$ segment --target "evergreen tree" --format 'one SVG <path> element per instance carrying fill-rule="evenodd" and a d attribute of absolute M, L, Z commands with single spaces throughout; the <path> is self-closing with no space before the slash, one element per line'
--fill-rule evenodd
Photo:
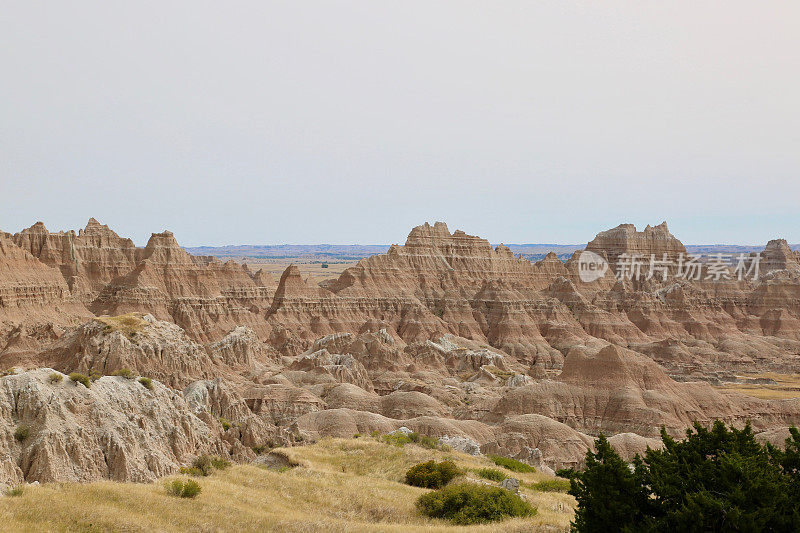
<path fill-rule="evenodd" d="M 605 436 L 601 434 L 595 444 L 596 453 L 588 452 L 586 458 L 586 469 L 578 476 L 572 479 L 570 493 L 577 499 L 578 505 L 573 526 L 577 531 L 594 532 L 618 531 L 642 521 L 640 506 L 642 502 L 641 484 L 627 464 L 620 457 L 608 442 Z"/>
<path fill-rule="evenodd" d="M 596 453 L 587 453 L 586 469 L 573 481 L 570 492 L 579 501 L 573 528 L 577 531 L 798 531 L 800 527 L 800 434 L 794 427 L 783 451 L 770 445 L 763 446 L 756 440 L 749 423 L 744 429 L 728 428 L 718 420 L 710 430 L 696 423 L 683 440 L 674 440 L 662 429 L 663 450 L 647 450 L 643 458 L 637 456 L 633 462 L 633 472 L 611 448 L 603 435 L 596 441 Z"/>

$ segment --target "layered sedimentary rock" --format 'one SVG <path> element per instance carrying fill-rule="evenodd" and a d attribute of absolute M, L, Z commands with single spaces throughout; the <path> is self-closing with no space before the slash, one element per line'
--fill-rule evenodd
<path fill-rule="evenodd" d="M 704 382 L 678 383 L 668 377 L 661 367 L 650 359 L 632 351 L 610 345 L 592 355 L 579 348 L 572 349 L 566 359 L 562 373 L 555 380 L 547 380 L 508 391 L 484 419 L 495 423 L 515 414 L 538 413 L 559 421 L 579 430 L 593 434 L 600 432 L 613 433 L 631 431 L 646 436 L 656 436 L 662 426 L 676 436 L 695 421 L 706 423 L 719 419 L 741 425 L 750 419 L 757 430 L 783 425 L 800 418 L 800 399 L 772 402 L 719 391 Z"/>
<path fill-rule="evenodd" d="M 59 270 L 73 293 L 87 304 L 112 280 L 131 271 L 136 263 L 137 249 L 130 239 L 120 237 L 106 225 L 102 225 L 92 217 L 84 229 L 77 233 L 73 231 L 50 233 L 41 221 L 14 235 L 13 239 L 16 244 L 29 252 L 45 264 Z"/>
<path fill-rule="evenodd" d="M 147 310 L 159 319 L 174 321 L 200 340 L 214 340 L 238 325 L 246 325 L 264 333 L 264 323 L 255 316 L 261 308 L 267 306 L 266 299 L 269 295 L 264 288 L 258 287 L 246 268 L 231 261 L 222 265 L 218 260 L 192 257 L 180 247 L 171 232 L 154 233 L 140 254 L 134 269 L 109 283 L 93 302 L 90 308 L 97 314 L 117 314 Z"/>
<path fill-rule="evenodd" d="M 654 227 L 648 226 L 641 232 L 637 231 L 633 224 L 622 224 L 612 229 L 598 233 L 594 240 L 588 243 L 586 250 L 605 256 L 613 268 L 617 265 L 619 257 L 624 254 L 631 256 L 635 255 L 647 258 L 653 255 L 660 260 L 664 258 L 676 260 L 680 254 L 686 254 L 686 250 L 683 244 L 669 232 L 666 222 L 662 223 Z"/>
<path fill-rule="evenodd" d="M 403 427 L 450 442 L 467 442 L 473 451 L 509 455 L 534 464 L 552 467 L 578 465 L 597 432 L 618 433 L 613 442 L 627 459 L 644 450 L 662 425 L 676 435 L 693 422 L 720 419 L 739 425 L 751 419 L 756 429 L 767 432 L 800 422 L 800 400 L 766 401 L 712 387 L 738 378 L 741 372 L 797 372 L 800 349 L 800 259 L 783 240 L 770 241 L 761 255 L 747 258 L 748 266 L 760 258 L 760 275 L 739 280 L 731 267 L 721 279 L 705 279 L 711 270 L 704 265 L 697 279 L 675 276 L 617 280 L 614 274 L 622 253 L 675 261 L 686 250 L 663 224 L 640 231 L 626 224 L 599 234 L 586 248 L 608 259 L 613 266 L 595 282 L 580 279 L 580 251 L 565 263 L 551 253 L 536 264 L 514 256 L 508 248 L 439 224 L 414 227 L 405 243 L 347 269 L 338 279 L 317 285 L 288 266 L 275 289 L 264 271 L 253 274 L 239 264 L 186 254 L 170 232 L 155 233 L 142 249 L 92 219 L 83 231 L 51 233 L 40 223 L 13 236 L 0 234 L 0 364 L 23 368 L 52 367 L 62 372 L 108 375 L 122 369 L 152 378 L 175 391 L 167 404 L 193 422 L 179 430 L 191 438 L 205 426 L 212 442 L 237 459 L 253 459 L 255 449 L 329 435 L 349 437 L 356 433 L 387 432 Z M 181 462 L 183 452 L 155 460 L 149 474 L 138 466 L 118 478 L 147 480 Z M 136 380 L 102 377 L 90 389 L 97 395 L 111 385 L 144 389 Z M 112 402 L 80 397 L 110 411 L 120 408 Z M 85 479 L 117 476 L 112 469 L 98 469 Z M 139 466 L 148 455 L 137 448 L 128 462 Z M 30 455 L 47 448 L 44 440 L 36 440 Z M 61 469 L 49 479 L 73 479 Z M 21 454 L 11 460 L 25 474 Z M 8 480 L 20 481 L 20 474 L 11 467 Z M 56 403 L 79 401 L 56 395 Z M 11 413 L 8 428 L 20 421 Z M 134 413 L 141 406 L 125 404 Z"/>
<path fill-rule="evenodd" d="M 3 314 L 12 317 L 16 314 L 22 322 L 25 312 L 35 313 L 39 310 L 46 311 L 72 302 L 73 298 L 67 285 L 59 271 L 45 265 L 28 252 L 20 248 L 5 236 L 0 236 L 0 306 Z"/>

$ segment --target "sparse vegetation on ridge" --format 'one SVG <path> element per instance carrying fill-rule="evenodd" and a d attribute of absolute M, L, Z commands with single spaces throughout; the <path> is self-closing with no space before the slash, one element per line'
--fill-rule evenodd
<path fill-rule="evenodd" d="M 30 427 L 24 424 L 17 427 L 14 433 L 14 437 L 18 442 L 22 442 L 26 440 L 29 436 L 30 432 Z"/>
<path fill-rule="evenodd" d="M 91 388 L 91 381 L 89 377 L 83 374 L 77 372 L 69 373 L 69 379 L 77 384 L 79 383 L 83 385 L 87 388 Z"/>
<path fill-rule="evenodd" d="M 104 325 L 103 332 L 110 333 L 116 331 L 120 331 L 131 340 L 144 330 L 147 325 L 146 321 L 142 319 L 140 315 L 136 313 L 131 313 L 113 317 L 107 316 L 101 316 L 94 319 Z"/>
<path fill-rule="evenodd" d="M 122 368 L 117 370 L 111 375 L 116 376 L 118 376 L 123 377 L 127 379 L 132 379 L 135 377 L 135 373 L 131 370 L 128 368 Z"/>
<path fill-rule="evenodd" d="M 569 491 L 570 487 L 570 480 L 556 477 L 558 478 L 548 479 L 536 482 L 524 484 L 524 486 L 536 491 L 549 492 L 561 492 L 565 493 Z"/>

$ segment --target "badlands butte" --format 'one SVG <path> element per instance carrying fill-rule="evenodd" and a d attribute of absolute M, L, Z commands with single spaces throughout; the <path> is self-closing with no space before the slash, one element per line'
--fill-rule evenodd
<path fill-rule="evenodd" d="M 578 275 L 578 252 L 564 262 L 553 253 L 536 262 L 515 256 L 509 248 L 437 223 L 413 228 L 404 244 L 367 258 L 320 284 L 305 280 L 295 266 L 288 266 L 278 280 L 235 262 L 188 254 L 169 231 L 154 234 L 143 249 L 91 218 L 85 230 L 54 233 L 39 223 L 16 234 L 0 233 L 0 369 L 0 483 L 11 486 L 25 482 L 114 480 L 144 482 L 171 474 L 200 454 L 211 453 L 243 462 L 256 460 L 255 450 L 311 442 L 327 436 L 345 438 L 406 427 L 468 453 L 509 455 L 545 470 L 578 465 L 601 431 L 626 458 L 658 443 L 660 427 L 678 436 L 694 421 L 706 423 L 719 419 L 738 426 L 750 421 L 762 439 L 781 443 L 788 427 L 800 421 L 800 403 L 791 388 L 800 355 L 800 256 L 782 240 L 772 240 L 762 249 L 759 279 L 688 280 L 672 277 L 617 281 L 612 270 L 622 253 L 676 257 L 686 249 L 664 224 L 639 231 L 627 224 L 599 233 L 586 248 L 607 258 L 612 266 L 601 279 L 585 284 Z M 153 380 L 151 389 L 116 373 L 124 369 Z M 88 388 L 62 376 L 75 372 L 95 377 Z"/>

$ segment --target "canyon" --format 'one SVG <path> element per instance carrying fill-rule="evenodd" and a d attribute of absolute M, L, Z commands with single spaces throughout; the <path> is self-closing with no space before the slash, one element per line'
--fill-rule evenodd
<path fill-rule="evenodd" d="M 757 398 L 726 387 L 797 375 L 800 352 L 800 254 L 779 238 L 747 256 L 748 265 L 758 258 L 759 276 L 737 279 L 731 266 L 720 279 L 709 279 L 710 265 L 701 266 L 699 279 L 657 275 L 618 279 L 615 274 L 625 257 L 634 255 L 677 261 L 688 250 L 663 223 L 640 231 L 628 223 L 600 233 L 584 248 L 608 261 L 609 270 L 590 283 L 580 276 L 581 249 L 564 261 L 552 252 L 535 262 L 440 222 L 413 227 L 405 243 L 362 259 L 335 277 L 316 283 L 290 264 L 277 281 L 268 273 L 228 260 L 188 254 L 169 231 L 154 233 L 143 248 L 92 218 L 83 230 L 51 232 L 41 222 L 14 234 L 0 232 L 0 416 L 0 482 L 123 480 L 147 482 L 175 471 L 200 453 L 216 453 L 242 462 L 254 460 L 259 450 L 334 437 L 412 430 L 469 453 L 507 455 L 547 470 L 578 465 L 602 431 L 627 459 L 653 445 L 662 427 L 677 437 L 695 421 L 706 424 L 718 419 L 739 426 L 749 422 L 765 439 L 800 421 L 800 394 L 776 398 Z M 92 377 L 89 388 L 66 377 L 74 371 Z M 136 376 L 151 378 L 152 389 L 143 385 Z"/>

